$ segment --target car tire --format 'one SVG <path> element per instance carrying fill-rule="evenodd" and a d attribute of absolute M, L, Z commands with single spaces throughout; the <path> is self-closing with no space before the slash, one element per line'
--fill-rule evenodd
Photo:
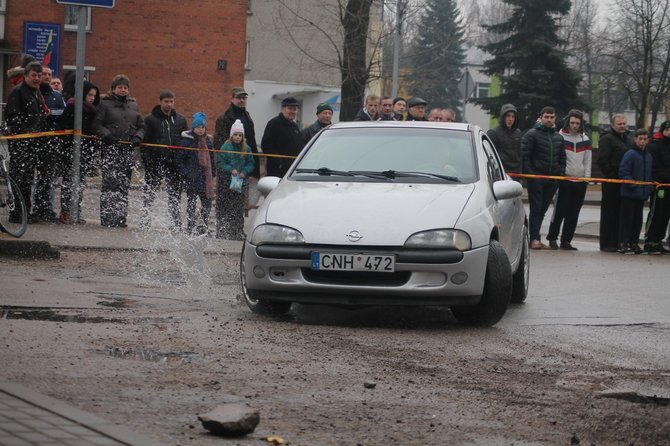
<path fill-rule="evenodd" d="M 479 304 L 472 306 L 457 306 L 452 308 L 452 313 L 458 321 L 475 326 L 492 326 L 502 318 L 506 311 L 510 301 L 512 290 L 512 274 L 509 259 L 502 245 L 497 240 L 490 240 L 484 289 Z"/>
<path fill-rule="evenodd" d="M 526 300 L 529 288 L 530 266 L 529 239 L 528 228 L 524 225 L 524 232 L 522 242 L 522 251 L 520 261 L 516 271 L 513 276 L 512 283 L 512 288 L 511 303 L 522 303 Z"/>
<path fill-rule="evenodd" d="M 288 301 L 280 301 L 258 298 L 255 294 L 254 290 L 249 290 L 246 285 L 245 262 L 245 249 L 246 243 L 244 243 L 241 254 L 240 263 L 240 275 L 243 299 L 252 312 L 264 315 L 282 315 L 288 312 L 291 308 L 292 302 Z"/>

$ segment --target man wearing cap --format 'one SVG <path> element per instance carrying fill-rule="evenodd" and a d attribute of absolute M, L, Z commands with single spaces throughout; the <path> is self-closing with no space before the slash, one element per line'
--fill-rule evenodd
<path fill-rule="evenodd" d="M 305 144 L 322 129 L 332 124 L 333 109 L 330 104 L 326 103 L 319 103 L 316 110 L 317 120 L 313 124 L 305 128 L 301 131 Z"/>
<path fill-rule="evenodd" d="M 304 145 L 304 141 L 298 125 L 296 121 L 297 112 L 299 107 L 299 103 L 294 97 L 287 97 L 281 101 L 281 110 L 278 116 L 271 119 L 266 125 L 261 144 L 261 148 L 265 154 L 274 155 L 281 155 L 295 157 L 299 154 Z M 283 177 L 286 173 L 294 160 L 293 158 L 275 157 L 267 157 L 267 176 L 274 176 Z"/>
<path fill-rule="evenodd" d="M 427 118 L 425 117 L 425 113 L 427 102 L 419 97 L 414 97 L 409 100 L 407 104 L 408 108 L 407 121 L 427 121 Z"/>
<path fill-rule="evenodd" d="M 133 98 L 129 97 L 129 78 L 125 75 L 121 74 L 114 77 L 111 84 L 111 91 L 107 94 L 102 96 L 93 124 L 96 134 L 101 137 L 103 141 L 101 171 L 102 179 L 100 197 L 100 216 L 101 226 L 127 228 L 128 198 L 134 153 L 134 149 L 140 146 L 145 133 L 144 122 L 137 104 Z"/>
<path fill-rule="evenodd" d="M 258 153 L 258 149 L 255 134 L 254 122 L 246 108 L 248 96 L 248 94 L 243 87 L 234 87 L 232 91 L 230 107 L 216 120 L 214 136 L 213 140 L 214 148 L 218 150 L 225 142 L 229 137 L 231 128 L 234 122 L 238 119 L 243 123 L 245 138 L 253 153 Z M 256 161 L 254 170 L 249 177 L 260 178 L 260 163 Z"/>
<path fill-rule="evenodd" d="M 140 228 L 147 229 L 151 226 L 151 216 L 150 209 L 154 202 L 162 180 L 165 180 L 165 185 L 168 198 L 168 210 L 171 228 L 177 230 L 181 228 L 180 204 L 182 191 L 184 186 L 182 178 L 175 164 L 176 148 L 144 146 L 140 153 L 145 170 L 143 193 L 143 208 L 140 223 Z M 145 117 L 145 128 L 144 143 L 166 146 L 179 146 L 182 138 L 180 134 L 188 130 L 186 118 L 175 111 L 175 97 L 173 92 L 169 90 L 162 90 L 159 94 L 159 104 L 155 106 L 150 114 Z"/>

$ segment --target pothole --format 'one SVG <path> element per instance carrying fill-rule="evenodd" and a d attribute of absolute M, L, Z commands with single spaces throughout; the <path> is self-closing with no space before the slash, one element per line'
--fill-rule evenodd
<path fill-rule="evenodd" d="M 55 311 L 52 309 L 0 309 L 0 319 L 5 319 L 43 321 L 81 323 L 125 323 L 123 319 L 100 317 L 102 316 L 88 316 L 80 314 L 66 314 Z"/>
<path fill-rule="evenodd" d="M 123 347 L 108 347 L 103 350 L 98 350 L 96 352 L 117 358 L 124 359 L 174 364 L 191 363 L 198 354 L 194 352 L 163 352 L 147 349 L 138 349 Z"/>

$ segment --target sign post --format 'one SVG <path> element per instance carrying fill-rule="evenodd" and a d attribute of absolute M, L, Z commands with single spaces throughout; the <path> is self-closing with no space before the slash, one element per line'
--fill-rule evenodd
<path fill-rule="evenodd" d="M 55 0 L 60 4 L 78 6 L 77 24 L 76 72 L 75 83 L 75 113 L 73 143 L 72 184 L 72 190 L 70 206 L 70 224 L 76 224 L 79 219 L 80 214 L 79 203 L 80 192 L 79 187 L 81 179 L 81 137 L 84 93 L 83 89 L 85 58 L 86 34 L 87 7 L 99 7 L 114 8 L 114 0 L 103 0 L 71 1 Z"/>

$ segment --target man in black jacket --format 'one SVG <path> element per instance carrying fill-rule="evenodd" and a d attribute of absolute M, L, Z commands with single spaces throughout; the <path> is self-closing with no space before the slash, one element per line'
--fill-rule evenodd
<path fill-rule="evenodd" d="M 261 148 L 265 154 L 287 156 L 291 158 L 281 157 L 268 157 L 267 162 L 267 176 L 273 176 L 282 177 L 286 174 L 294 159 L 300 152 L 304 145 L 304 140 L 296 120 L 299 103 L 294 97 L 289 97 L 282 100 L 281 105 L 281 112 L 267 123 L 263 136 L 261 144 Z"/>
<path fill-rule="evenodd" d="M 598 164 L 604 178 L 611 179 L 619 179 L 619 166 L 624 154 L 629 148 L 627 120 L 624 114 L 614 114 L 611 119 L 611 129 L 599 139 Z M 620 204 L 621 200 L 620 193 L 621 186 L 617 183 L 602 183 L 602 191 L 599 234 L 600 250 L 606 252 L 617 252 L 618 248 Z"/>
<path fill-rule="evenodd" d="M 648 229 L 646 233 L 644 251 L 650 254 L 664 254 L 668 252 L 662 245 L 662 240 L 666 233 L 670 219 L 670 188 L 666 187 L 660 187 L 652 194 L 651 199 Z M 664 121 L 660 126 L 659 132 L 654 134 L 652 142 L 648 145 L 648 149 L 653 158 L 652 166 L 653 180 L 663 184 L 670 184 L 670 121 Z"/>
<path fill-rule="evenodd" d="M 497 127 L 488 131 L 487 134 L 495 146 L 505 169 L 506 173 L 521 173 L 521 150 L 520 145 L 522 134 L 521 130 L 517 127 L 517 110 L 513 104 L 504 104 L 501 108 L 499 122 Z"/>
<path fill-rule="evenodd" d="M 181 194 L 183 189 L 183 180 L 176 167 L 175 160 L 175 148 L 167 148 L 144 146 L 140 152 L 145 171 L 143 191 L 144 196 L 140 227 L 147 230 L 151 225 L 151 216 L 150 209 L 154 202 L 162 181 L 164 179 L 168 198 L 168 210 L 172 229 L 179 230 L 181 226 L 180 209 Z M 175 97 L 173 92 L 169 90 L 162 90 L 159 95 L 160 102 L 144 120 L 145 128 L 144 143 L 171 146 L 179 146 L 181 139 L 181 133 L 188 130 L 186 118 L 175 111 Z"/>
<path fill-rule="evenodd" d="M 40 86 L 43 68 L 38 62 L 29 62 L 24 69 L 24 81 L 12 90 L 7 100 L 5 117 L 10 134 L 25 134 L 50 130 L 49 111 L 44 98 L 40 91 Z M 11 161 L 9 167 L 9 173 L 16 183 L 25 201 L 26 209 L 30 211 L 32 202 L 31 193 L 35 170 L 38 165 L 40 153 L 46 149 L 42 138 L 29 138 L 9 140 L 9 149 Z M 10 220 L 20 222 L 20 215 L 10 213 Z"/>
<path fill-rule="evenodd" d="M 563 146 L 563 138 L 557 131 L 555 126 L 556 114 L 554 107 L 544 107 L 541 111 L 539 119 L 534 128 L 528 131 L 521 140 L 522 158 L 522 170 L 524 174 L 558 176 L 564 176 L 566 165 L 566 155 Z M 540 231 L 544 216 L 558 188 L 558 180 L 535 178 L 528 178 L 527 183 L 528 197 L 530 212 L 529 219 L 530 249 L 550 249 L 548 245 L 541 242 Z"/>

